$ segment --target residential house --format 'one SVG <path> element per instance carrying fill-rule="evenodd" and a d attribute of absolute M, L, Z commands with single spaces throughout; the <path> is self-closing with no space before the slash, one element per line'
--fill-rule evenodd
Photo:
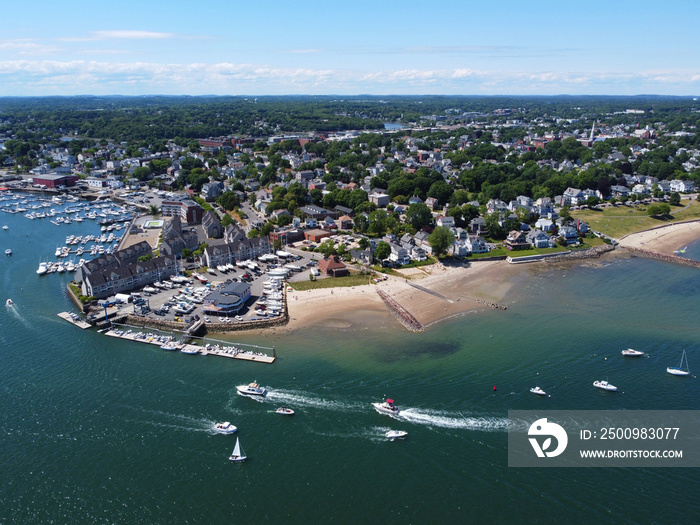
<path fill-rule="evenodd" d="M 541 230 L 534 229 L 526 234 L 526 241 L 536 248 L 546 248 L 550 246 L 550 237 L 545 232 Z"/>
<path fill-rule="evenodd" d="M 527 240 L 525 233 L 517 230 L 512 230 L 508 235 L 504 242 L 505 247 L 509 250 L 518 250 L 530 248 L 530 244 Z"/>
<path fill-rule="evenodd" d="M 578 233 L 576 229 L 570 226 L 562 226 L 559 231 L 559 236 L 564 238 L 569 246 L 570 245 L 578 243 Z"/>
<path fill-rule="evenodd" d="M 202 219 L 202 227 L 205 234 L 208 238 L 219 238 L 223 237 L 223 227 L 218 215 L 214 210 L 209 210 L 204 213 Z"/>

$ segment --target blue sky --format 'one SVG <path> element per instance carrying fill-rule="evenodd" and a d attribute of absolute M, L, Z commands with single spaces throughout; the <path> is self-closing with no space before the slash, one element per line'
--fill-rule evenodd
<path fill-rule="evenodd" d="M 386 0 L 343 2 L 309 0 L 299 1 L 140 0 L 60 2 L 39 0 L 3 5 L 3 26 L 0 35 L 0 96 L 34 95 L 181 94 L 195 95 L 374 94 L 554 95 L 559 94 L 623 95 L 647 94 L 696 95 L 700 93 L 700 40 L 695 27 L 700 19 L 700 2 L 693 0 L 646 1 L 611 0 L 516 2 Z"/>

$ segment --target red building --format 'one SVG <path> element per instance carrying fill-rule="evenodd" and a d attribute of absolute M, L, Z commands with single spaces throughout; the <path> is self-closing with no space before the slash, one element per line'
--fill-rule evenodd
<path fill-rule="evenodd" d="M 80 177 L 71 175 L 55 174 L 40 175 L 42 176 L 33 177 L 33 184 L 38 185 L 42 185 L 48 188 L 57 188 L 61 186 L 70 187 L 75 186 Z"/>

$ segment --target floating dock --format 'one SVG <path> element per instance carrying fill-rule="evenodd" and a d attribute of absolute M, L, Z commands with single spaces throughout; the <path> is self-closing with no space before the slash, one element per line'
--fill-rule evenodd
<path fill-rule="evenodd" d="M 81 319 L 75 314 L 72 315 L 68 312 L 63 312 L 56 314 L 61 318 L 82 329 L 86 329 L 91 328 L 92 325 Z"/>
<path fill-rule="evenodd" d="M 258 352 L 250 350 L 242 350 L 225 342 L 227 346 L 215 345 L 200 346 L 187 343 L 176 343 L 176 349 L 168 351 L 179 351 L 183 353 L 190 354 L 212 355 L 234 359 L 259 362 L 268 364 L 272 364 L 276 360 L 276 356 L 270 356 L 262 352 Z M 114 328 L 106 331 L 103 333 L 108 336 L 138 342 L 156 345 L 160 347 L 163 343 L 162 339 L 155 334 Z"/>

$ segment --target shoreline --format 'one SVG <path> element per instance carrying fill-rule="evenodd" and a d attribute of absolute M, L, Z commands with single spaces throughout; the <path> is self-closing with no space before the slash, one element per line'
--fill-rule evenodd
<path fill-rule="evenodd" d="M 471 261 L 465 266 L 446 266 L 440 263 L 433 266 L 406 270 L 404 279 L 392 276 L 381 283 L 356 287 L 310 290 L 302 292 L 289 292 L 288 297 L 289 322 L 286 326 L 270 329 L 276 332 L 291 332 L 319 324 L 327 327 L 348 328 L 350 323 L 343 320 L 344 316 L 357 312 L 392 315 L 377 292 L 381 290 L 398 303 L 426 328 L 443 321 L 460 315 L 492 309 L 494 305 L 507 304 L 510 291 L 530 273 L 544 268 L 569 267 L 573 264 L 582 264 L 588 258 L 573 260 L 546 260 L 546 266 L 536 263 L 515 265 L 502 261 Z M 640 248 L 666 256 L 700 238 L 700 220 L 681 222 L 627 235 L 619 241 L 621 247 Z M 609 251 L 607 256 L 620 256 L 620 250 Z M 404 329 L 399 321 L 395 320 L 397 328 Z"/>

